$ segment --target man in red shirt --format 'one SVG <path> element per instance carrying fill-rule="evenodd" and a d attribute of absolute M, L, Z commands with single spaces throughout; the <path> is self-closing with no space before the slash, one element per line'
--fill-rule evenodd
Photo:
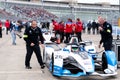
<path fill-rule="evenodd" d="M 2 22 L 0 20 L 0 38 L 2 38 Z"/>
<path fill-rule="evenodd" d="M 78 17 L 75 25 L 75 32 L 77 36 L 78 40 L 78 42 L 82 41 L 81 35 L 82 35 L 83 26 L 82 23 Z"/>
<path fill-rule="evenodd" d="M 8 20 L 6 20 L 5 24 L 6 30 L 6 34 L 8 34 L 8 31 L 10 27 L 10 21 Z"/>
<path fill-rule="evenodd" d="M 59 25 L 57 21 L 53 20 L 52 19 L 53 29 L 55 32 L 55 37 L 57 33 L 58 35 L 59 33 Z"/>
<path fill-rule="evenodd" d="M 64 28 L 65 26 L 63 21 L 62 20 L 59 24 L 60 34 L 60 39 L 61 37 L 60 41 L 63 42 L 64 38 Z"/>
<path fill-rule="evenodd" d="M 66 39 L 65 43 L 68 43 L 70 40 L 70 35 L 72 35 L 73 31 L 73 24 L 72 19 L 69 18 L 67 22 L 66 21 L 65 29 Z"/>

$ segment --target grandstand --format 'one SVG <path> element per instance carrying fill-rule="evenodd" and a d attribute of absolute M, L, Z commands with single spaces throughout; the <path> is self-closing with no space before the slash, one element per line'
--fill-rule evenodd
<path fill-rule="evenodd" d="M 18 20 L 18 18 L 12 14 L 8 12 L 4 9 L 0 9 L 0 20 L 5 19 L 7 19 Z"/>
<path fill-rule="evenodd" d="M 108 3 L 93 3 L 95 4 L 87 3 L 76 3 L 78 2 L 73 3 L 65 1 L 47 1 L 43 0 L 45 1 L 43 3 L 38 0 L 39 1 L 35 0 L 31 0 L 31 2 L 25 1 L 26 0 L 22 1 L 18 0 L 20 1 L 5 1 L 7 2 L 3 1 L 1 3 L 1 7 L 6 9 L 9 12 L 14 12 L 12 13 L 16 15 L 16 16 L 20 13 L 16 12 L 18 10 L 13 10 L 13 5 L 17 5 L 19 7 L 23 7 L 27 6 L 31 9 L 34 8 L 38 8 L 36 9 L 40 8 L 43 9 L 47 11 L 53 16 L 49 18 L 49 19 L 44 19 L 48 21 L 51 19 L 50 18 L 55 18 L 59 17 L 59 19 L 61 19 L 66 20 L 64 19 L 71 17 L 69 18 L 76 19 L 78 17 L 82 19 L 80 20 L 86 21 L 96 19 L 99 17 L 97 16 L 103 16 L 113 24 L 115 24 L 116 26 L 117 21 L 116 21 L 119 17 L 119 5 L 112 5 Z M 26 16 L 22 16 L 23 14 L 20 17 L 28 18 Z M 37 17 L 39 16 L 35 17 L 35 20 Z M 38 19 L 39 20 L 42 18 Z"/>

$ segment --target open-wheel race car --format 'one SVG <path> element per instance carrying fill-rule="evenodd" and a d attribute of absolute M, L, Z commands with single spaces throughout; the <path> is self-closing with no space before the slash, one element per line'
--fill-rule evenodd
<path fill-rule="evenodd" d="M 88 75 L 92 75 L 105 76 L 113 76 L 117 75 L 117 63 L 115 55 L 116 54 L 112 51 L 105 51 L 103 54 L 102 61 L 103 59 L 101 67 L 102 65 L 107 66 L 105 67 L 104 67 L 102 71 L 104 71 L 104 73 L 100 73 L 96 71 L 95 62 L 96 59 L 94 58 L 98 58 L 96 56 L 96 51 L 95 51 L 93 46 L 95 45 L 88 45 L 88 43 L 86 42 L 78 43 L 78 41 L 76 37 L 72 37 L 69 43 L 67 44 L 63 47 L 63 46 L 61 47 L 60 45 L 49 41 L 50 39 L 49 37 L 49 40 L 45 42 L 45 47 L 43 51 L 43 62 L 45 63 L 49 70 L 52 74 L 52 75 L 57 76 L 67 76 L 76 77 Z"/>

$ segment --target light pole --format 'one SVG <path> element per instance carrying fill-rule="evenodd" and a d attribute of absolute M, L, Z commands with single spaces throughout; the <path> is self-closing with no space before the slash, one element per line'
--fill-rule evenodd
<path fill-rule="evenodd" d="M 120 15 L 120 0 L 119 1 L 119 17 Z"/>
<path fill-rule="evenodd" d="M 119 12 L 118 23 L 119 28 L 120 26 L 120 0 L 119 1 Z"/>
<path fill-rule="evenodd" d="M 42 10 L 44 7 L 44 0 L 41 0 L 42 6 Z"/>
<path fill-rule="evenodd" d="M 77 0 L 70 0 L 69 2 L 69 6 L 71 9 L 71 14 L 74 15 L 75 20 L 76 18 L 76 12 Z"/>
<path fill-rule="evenodd" d="M 79 1 L 75 0 L 74 5 L 75 3 L 74 11 L 75 19 L 76 21 L 77 11 L 77 6 L 78 2 Z"/>

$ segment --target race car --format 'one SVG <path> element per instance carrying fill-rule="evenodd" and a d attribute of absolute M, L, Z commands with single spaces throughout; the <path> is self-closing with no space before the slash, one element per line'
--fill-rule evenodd
<path fill-rule="evenodd" d="M 87 54 L 89 53 L 82 51 L 80 53 L 79 48 L 77 45 L 68 44 L 70 45 L 65 47 L 66 48 L 61 48 L 59 45 L 51 43 L 48 44 L 46 44 L 46 48 L 44 50 L 43 57 L 43 61 L 49 69 L 53 75 L 60 76 L 67 76 L 78 77 L 84 75 L 90 74 L 94 72 L 94 63 L 91 56 Z"/>
<path fill-rule="evenodd" d="M 102 53 L 100 52 L 102 55 L 101 60 L 96 59 L 101 57 L 100 56 L 98 52 L 96 51 L 95 46 L 92 42 L 93 41 L 84 41 L 80 43 L 81 44 L 82 43 L 83 47 L 82 47 L 84 51 L 88 52 L 92 57 L 94 61 L 95 65 L 95 70 L 98 69 L 102 69 L 103 72 L 107 74 L 108 74 L 112 73 L 110 74 L 115 73 L 116 75 L 117 67 L 117 61 L 116 57 L 115 52 L 110 50 L 106 51 L 102 51 Z M 72 36 L 71 41 L 69 42 L 74 42 L 78 44 L 79 44 L 77 38 L 76 36 Z"/>
<path fill-rule="evenodd" d="M 115 52 L 110 50 L 106 51 L 102 50 L 104 51 L 100 52 L 100 53 L 96 51 L 95 46 L 91 41 L 84 41 L 85 45 L 84 50 L 85 48 L 85 52 L 86 50 L 92 57 L 94 61 L 95 65 L 95 69 L 102 69 L 103 72 L 107 74 L 109 74 L 116 73 L 117 69 L 117 61 L 116 57 Z M 101 53 L 102 54 L 102 58 L 99 54 Z M 98 59 L 99 57 L 99 61 Z"/>
<path fill-rule="evenodd" d="M 70 43 L 63 47 L 62 47 L 59 45 L 55 43 L 51 42 L 45 43 L 45 47 L 43 51 L 43 62 L 45 63 L 49 70 L 52 74 L 52 75 L 57 76 L 67 76 L 76 77 L 88 75 L 92 75 L 105 76 L 113 76 L 117 75 L 116 69 L 115 67 L 116 65 L 115 60 L 110 61 L 109 68 L 104 70 L 106 73 L 101 74 L 95 71 L 95 64 L 94 60 L 90 54 L 88 53 L 90 52 L 85 51 L 85 43 L 83 43 L 77 44 L 77 40 L 74 39 L 76 38 L 73 38 Z M 111 67 L 110 65 L 113 61 L 113 65 Z"/>

